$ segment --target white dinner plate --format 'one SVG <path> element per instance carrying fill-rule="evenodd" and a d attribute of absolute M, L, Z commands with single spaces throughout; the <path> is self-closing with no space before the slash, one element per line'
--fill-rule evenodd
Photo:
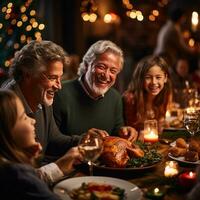
<path fill-rule="evenodd" d="M 118 187 L 125 190 L 126 198 L 127 196 L 126 200 L 138 200 L 142 199 L 143 194 L 142 193 L 141 189 L 140 189 L 134 184 L 124 180 L 116 178 L 100 176 L 86 176 L 82 177 L 77 177 L 64 180 L 55 185 L 54 189 L 52 190 L 63 200 L 71 200 L 71 199 L 67 193 L 67 192 L 72 190 L 76 188 L 79 188 L 82 184 L 83 183 L 93 182 L 101 184 L 107 184 Z"/>
<path fill-rule="evenodd" d="M 172 156 L 171 153 L 168 153 L 168 156 L 172 159 L 182 163 L 189 164 L 199 165 L 200 164 L 200 160 L 195 161 L 195 162 L 188 161 L 187 162 L 183 156 L 177 157 Z"/>

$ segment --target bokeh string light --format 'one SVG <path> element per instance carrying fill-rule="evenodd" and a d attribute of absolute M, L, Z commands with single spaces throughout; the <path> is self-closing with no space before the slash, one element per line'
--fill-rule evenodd
<path fill-rule="evenodd" d="M 85 26 L 89 27 L 97 32 L 101 34 L 97 27 L 105 27 L 105 30 L 110 30 L 108 35 L 114 33 L 118 28 L 118 30 L 122 27 L 124 27 L 123 24 L 129 24 L 129 26 L 137 24 L 139 30 L 144 24 L 144 27 L 153 27 L 158 28 L 159 25 L 162 25 L 167 18 L 168 12 L 170 8 L 182 8 L 185 12 L 187 20 L 183 26 L 182 32 L 184 39 L 188 45 L 192 48 L 198 48 L 200 41 L 199 35 L 200 31 L 199 14 L 200 10 L 195 1 L 191 2 L 191 5 L 185 0 L 181 2 L 177 0 L 151 0 L 147 1 L 143 0 L 123 0 L 119 1 L 111 0 L 104 0 L 100 1 L 96 0 L 82 0 L 81 3 L 80 13 Z M 116 38 L 118 37 L 117 34 L 115 34 Z"/>
<path fill-rule="evenodd" d="M 21 0 L 16 1 L 14 0 L 1 0 L 0 5 L 0 52 L 1 50 L 0 57 L 0 68 L 5 68 L 5 72 L 11 64 L 12 59 L 16 51 L 26 44 L 32 40 L 42 40 L 42 31 L 46 28 L 42 21 L 37 14 L 36 9 L 35 10 L 38 0 L 25 0 L 27 1 Z"/>
<path fill-rule="evenodd" d="M 135 1 L 125 0 L 121 0 L 121 4 L 124 9 L 125 9 L 125 16 L 133 20 L 143 21 L 145 18 L 150 21 L 154 22 L 159 17 L 160 13 L 159 8 L 162 9 L 163 9 L 168 5 L 169 1 L 170 0 L 161 0 L 155 1 L 156 3 L 156 8 L 158 9 L 152 9 L 147 15 L 146 13 L 144 14 L 141 8 L 135 4 Z M 120 16 L 116 13 L 111 12 L 109 13 L 105 13 L 104 16 L 100 16 L 98 12 L 98 1 L 92 0 L 82 0 L 80 10 L 83 21 L 88 22 L 94 23 L 99 17 L 99 19 L 102 18 L 105 23 L 119 23 L 120 21 Z"/>
<path fill-rule="evenodd" d="M 82 18 L 84 21 L 88 21 L 92 23 L 95 22 L 98 16 L 97 13 L 97 8 L 96 4 L 94 0 L 83 0 L 81 4 L 81 8 L 80 9 Z"/>

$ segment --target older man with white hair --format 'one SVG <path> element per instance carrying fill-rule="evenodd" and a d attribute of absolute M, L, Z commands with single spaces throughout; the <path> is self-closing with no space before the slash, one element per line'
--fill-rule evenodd
<path fill-rule="evenodd" d="M 53 106 L 55 119 L 60 131 L 64 134 L 77 135 L 86 131 L 90 128 L 101 133 L 108 133 L 111 135 L 119 135 L 132 141 L 136 140 L 137 136 L 137 133 L 134 128 L 130 127 L 124 126 L 121 95 L 112 87 L 116 80 L 117 76 L 122 69 L 124 63 L 122 50 L 117 45 L 110 41 L 106 40 L 100 40 L 93 44 L 88 50 L 84 56 L 78 72 L 79 78 L 77 79 L 63 82 L 62 89 L 56 94 Z"/>

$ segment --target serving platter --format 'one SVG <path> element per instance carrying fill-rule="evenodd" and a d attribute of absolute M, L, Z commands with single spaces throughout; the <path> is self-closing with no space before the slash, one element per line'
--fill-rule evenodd
<path fill-rule="evenodd" d="M 123 171 L 121 172 L 126 171 L 142 171 L 154 168 L 159 164 L 160 164 L 161 160 L 160 162 L 155 163 L 151 165 L 138 167 L 126 167 L 122 168 L 114 167 L 109 167 L 104 165 L 94 164 L 94 170 L 97 169 L 108 171 Z"/>
<path fill-rule="evenodd" d="M 200 160 L 195 161 L 195 162 L 188 161 L 187 162 L 183 156 L 178 157 L 174 157 L 171 153 L 168 153 L 168 157 L 172 159 L 181 163 L 193 165 L 200 165 Z"/>

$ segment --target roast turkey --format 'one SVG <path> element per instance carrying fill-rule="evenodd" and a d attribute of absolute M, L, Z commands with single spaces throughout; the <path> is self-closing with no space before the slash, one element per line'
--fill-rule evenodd
<path fill-rule="evenodd" d="M 110 136 L 104 138 L 103 147 L 104 145 L 103 151 L 100 157 L 101 163 L 109 167 L 115 167 L 122 168 L 126 167 L 127 163 L 130 158 L 137 157 L 142 157 L 144 156 L 144 152 L 137 146 L 136 145 L 132 145 L 128 140 L 118 137 Z"/>

